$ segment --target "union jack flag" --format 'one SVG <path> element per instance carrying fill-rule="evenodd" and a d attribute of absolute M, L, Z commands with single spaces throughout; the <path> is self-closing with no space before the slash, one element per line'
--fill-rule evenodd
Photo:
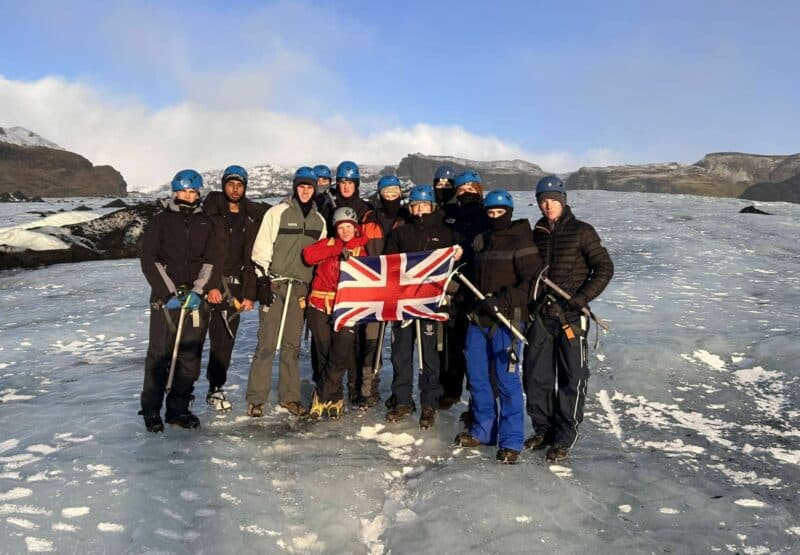
<path fill-rule="evenodd" d="M 340 276 L 333 308 L 334 329 L 338 331 L 345 327 L 365 322 L 384 321 L 396 321 L 421 318 L 443 321 L 447 320 L 447 314 L 436 312 L 454 264 L 455 246 L 430 251 L 363 257 L 351 257 L 340 263 Z"/>

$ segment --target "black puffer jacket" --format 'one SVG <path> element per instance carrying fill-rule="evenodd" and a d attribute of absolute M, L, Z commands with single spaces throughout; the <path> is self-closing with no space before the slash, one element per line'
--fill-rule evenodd
<path fill-rule="evenodd" d="M 384 252 L 386 254 L 391 254 L 409 252 L 430 251 L 455 245 L 454 234 L 451 228 L 444 223 L 442 214 L 437 211 L 420 217 L 410 217 L 407 223 L 392 230 L 388 237 Z"/>
<path fill-rule="evenodd" d="M 600 295 L 614 275 L 614 265 L 607 251 L 594 228 L 590 224 L 577 220 L 573 215 L 569 206 L 565 206 L 563 214 L 551 230 L 546 218 L 541 218 L 534 227 L 533 237 L 544 264 L 548 266 L 547 277 L 571 295 L 587 304 Z M 578 314 L 578 310 L 563 303 L 568 313 Z M 528 298 L 532 301 L 533 287 Z"/>
<path fill-rule="evenodd" d="M 508 317 L 518 321 L 528 317 L 528 298 L 531 280 L 535 279 L 543 266 L 533 239 L 529 221 L 525 218 L 511 222 L 506 229 L 498 231 L 487 231 L 475 238 L 472 245 L 475 253 L 475 286 L 486 295 L 498 298 L 502 312 Z M 482 317 L 481 325 L 491 324 Z"/>
<path fill-rule="evenodd" d="M 164 210 L 155 215 L 143 234 L 140 261 L 143 273 L 151 287 L 151 301 L 165 301 L 182 285 L 186 285 L 200 295 L 207 293 L 220 280 L 225 247 L 224 233 L 220 219 L 206 215 L 199 206 L 193 207 L 179 206 L 172 198 L 164 202 Z"/>
<path fill-rule="evenodd" d="M 241 258 L 244 267 L 240 270 L 240 277 L 242 284 L 242 294 L 244 298 L 254 300 L 256 296 L 256 278 L 255 267 L 251 259 L 253 245 L 265 212 L 271 207 L 269 204 L 253 202 L 245 197 L 238 204 L 244 227 L 244 243 Z M 229 204 L 223 192 L 213 191 L 208 194 L 203 203 L 203 210 L 207 215 L 218 218 L 223 224 L 224 237 L 229 237 L 230 231 L 228 224 Z M 212 285 L 222 291 L 222 285 L 220 281 Z M 230 266 L 227 262 L 224 266 Z"/>

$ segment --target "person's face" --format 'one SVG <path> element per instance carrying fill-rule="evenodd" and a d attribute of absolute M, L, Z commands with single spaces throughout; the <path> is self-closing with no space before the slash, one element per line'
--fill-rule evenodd
<path fill-rule="evenodd" d="M 354 225 L 349 222 L 343 222 L 336 226 L 337 235 L 339 239 L 346 243 L 352 239 L 355 235 L 356 230 Z"/>
<path fill-rule="evenodd" d="M 392 187 L 386 187 L 382 189 L 380 195 L 382 199 L 387 201 L 391 201 L 395 200 L 401 196 L 401 192 L 399 187 L 390 186 Z"/>
<path fill-rule="evenodd" d="M 330 186 L 331 180 L 330 178 L 324 177 L 318 177 L 317 181 L 319 190 L 323 190 Z"/>
<path fill-rule="evenodd" d="M 183 201 L 189 203 L 193 203 L 199 199 L 199 192 L 195 189 L 183 189 L 175 192 L 175 198 Z"/>
<path fill-rule="evenodd" d="M 339 194 L 342 198 L 349 198 L 353 196 L 356 190 L 356 186 L 355 181 L 348 179 L 343 179 L 337 182 L 337 187 Z"/>
<path fill-rule="evenodd" d="M 558 220 L 561 216 L 563 212 L 563 204 L 557 200 L 550 198 L 544 198 L 539 204 L 540 210 L 547 219 L 552 222 Z"/>
<path fill-rule="evenodd" d="M 418 217 L 432 212 L 432 206 L 430 202 L 416 202 L 418 203 L 411 204 L 409 208 L 412 215 Z"/>
<path fill-rule="evenodd" d="M 243 198 L 245 190 L 245 185 L 240 181 L 236 179 L 231 179 L 226 182 L 224 186 L 224 193 L 229 202 L 235 203 L 239 202 Z"/>
<path fill-rule="evenodd" d="M 466 193 L 478 193 L 478 191 L 473 184 L 473 183 L 469 182 L 459 186 L 456 192 L 456 196 L 460 196 Z"/>
<path fill-rule="evenodd" d="M 504 208 L 490 208 L 486 210 L 488 218 L 495 219 L 501 217 L 506 214 L 507 210 Z"/>
<path fill-rule="evenodd" d="M 305 204 L 310 201 L 314 194 L 314 187 L 307 184 L 302 183 L 297 186 L 297 196 L 301 203 Z"/>

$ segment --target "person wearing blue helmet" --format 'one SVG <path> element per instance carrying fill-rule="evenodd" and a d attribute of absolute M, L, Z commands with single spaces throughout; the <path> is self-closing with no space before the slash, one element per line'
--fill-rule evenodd
<path fill-rule="evenodd" d="M 314 199 L 319 210 L 332 196 L 330 189 L 332 178 L 332 174 L 330 169 L 327 165 L 319 164 L 313 167 L 313 170 L 317 177 L 317 192 Z"/>
<path fill-rule="evenodd" d="M 455 200 L 455 192 L 454 179 L 456 175 L 456 171 L 454 167 L 450 165 L 442 165 L 435 170 L 433 178 L 433 184 L 435 191 L 437 204 L 442 211 L 443 209 L 447 217 L 454 218 L 453 213 L 457 207 Z"/>
<path fill-rule="evenodd" d="M 581 311 L 603 291 L 613 277 L 614 265 L 597 232 L 590 224 L 577 220 L 568 204 L 565 185 L 559 177 L 550 175 L 539 180 L 536 187 L 536 199 L 543 216 L 534 227 L 533 238 L 547 267 L 547 278 L 571 296 L 569 302 L 544 285 L 532 286 L 528 299 L 534 319 L 527 331 L 528 346 L 525 351 L 524 383 L 527 397 L 527 412 L 531 419 L 534 432 L 525 442 L 525 447 L 532 450 L 547 448 L 546 459 L 550 462 L 557 462 L 567 458 L 578 437 L 578 428 L 582 421 L 587 384 L 589 376 L 587 336 L 590 322 Z"/>
<path fill-rule="evenodd" d="M 204 214 L 200 205 L 200 189 L 204 181 L 197 171 L 189 169 L 177 173 L 171 183 L 172 197 L 163 203 L 163 210 L 156 214 L 143 233 L 140 259 L 142 271 L 151 288 L 150 307 L 149 343 L 145 363 L 144 381 L 141 396 L 141 413 L 148 431 L 159 433 L 165 428 L 160 412 L 166 395 L 165 422 L 185 428 L 198 428 L 200 421 L 190 410 L 194 384 L 200 373 L 201 358 L 208 322 L 208 310 L 203 298 L 220 279 L 224 259 L 225 243 L 219 219 Z M 178 348 L 174 356 L 173 347 L 177 341 Z M 171 385 L 168 380 L 173 366 Z"/>
<path fill-rule="evenodd" d="M 445 209 L 447 216 L 446 223 L 452 227 L 464 252 L 461 271 L 469 280 L 473 278 L 474 258 L 472 243 L 476 236 L 488 229 L 489 223 L 482 201 L 483 190 L 481 176 L 474 170 L 468 169 L 453 176 L 453 185 L 455 189 L 455 205 L 448 203 Z M 449 409 L 461 399 L 466 371 L 466 360 L 464 356 L 465 343 L 469 322 L 468 317 L 473 301 L 471 295 L 463 289 L 454 294 L 447 305 L 451 316 L 446 324 L 445 337 L 445 347 L 442 351 L 443 360 L 440 378 L 443 390 L 443 394 L 440 400 L 440 409 Z M 462 413 L 461 419 L 467 422 L 472 413 L 467 410 Z"/>
<path fill-rule="evenodd" d="M 524 440 L 524 405 L 521 381 L 521 369 L 522 343 L 515 338 L 510 329 L 496 319 L 496 313 L 503 313 L 519 330 L 528 317 L 527 303 L 530 281 L 536 277 L 542 266 L 528 219 L 512 220 L 514 205 L 512 196 L 506 190 L 493 190 L 486 194 L 483 204 L 489 220 L 489 229 L 474 239 L 472 247 L 475 254 L 473 283 L 487 298 L 474 304 L 466 336 L 466 367 L 471 400 L 468 430 L 459 434 L 455 440 L 457 444 L 473 447 L 482 444 L 499 446 L 496 457 L 499 463 L 512 464 L 517 462 Z"/>
<path fill-rule="evenodd" d="M 404 419 L 415 410 L 412 394 L 413 386 L 413 359 L 415 335 L 422 352 L 422 358 L 418 386 L 422 408 L 419 423 L 421 429 L 427 429 L 434 425 L 442 389 L 439 382 L 440 362 L 437 322 L 429 319 L 412 320 L 392 323 L 391 357 L 393 367 L 392 396 L 385 402 L 388 409 L 386 420 L 392 423 Z M 434 188 L 426 183 L 412 187 L 408 201 L 411 217 L 408 223 L 395 229 L 389 234 L 384 254 L 425 251 L 448 247 L 456 244 L 453 230 L 445 224 L 441 213 L 437 210 Z M 459 259 L 462 251 L 459 247 L 455 259 Z"/>
<path fill-rule="evenodd" d="M 312 168 L 304 166 L 297 169 L 294 176 L 292 196 L 268 210 L 264 216 L 255 240 L 251 257 L 259 277 L 270 284 L 270 294 L 260 300 L 258 341 L 250 368 L 247 388 L 248 414 L 252 417 L 262 417 L 271 390 L 273 361 L 276 351 L 280 349 L 278 394 L 279 405 L 297 417 L 306 414 L 307 410 L 301 399 L 299 353 L 306 300 L 314 269 L 302 259 L 302 249 L 327 235 L 325 220 L 317 210 L 314 200 L 317 184 L 317 176 Z"/>
<path fill-rule="evenodd" d="M 209 332 L 210 348 L 206 375 L 209 386 L 206 400 L 209 405 L 219 411 L 231 410 L 232 405 L 223 391 L 239 324 L 239 312 L 253 310 L 257 297 L 257 278 L 251 256 L 254 241 L 264 214 L 270 205 L 253 202 L 245 197 L 248 183 L 248 172 L 240 165 L 231 165 L 224 170 L 221 177 L 222 191 L 211 191 L 203 201 L 203 210 L 207 215 L 221 218 L 227 246 L 221 279 L 208 293 L 207 298 L 210 308 Z"/>
<path fill-rule="evenodd" d="M 377 256 L 383 254 L 387 238 L 392 231 L 405 224 L 410 216 L 402 204 L 401 181 L 394 174 L 381 176 L 377 184 L 377 193 L 374 203 L 375 210 L 367 214 L 366 220 L 362 226 L 362 233 L 367 239 L 366 250 L 368 256 Z M 380 369 L 382 368 L 382 354 L 378 346 L 383 342 L 380 337 L 386 327 L 385 323 L 374 322 L 362 325 L 359 341 L 359 372 L 358 381 L 360 393 L 354 404 L 361 410 L 365 410 L 379 402 Z"/>
<path fill-rule="evenodd" d="M 333 195 L 320 207 L 320 211 L 326 219 L 328 227 L 330 233 L 334 233 L 333 214 L 337 208 L 346 207 L 352 208 L 356 212 L 360 224 L 365 221 L 365 217 L 369 212 L 374 211 L 374 207 L 369 203 L 361 199 L 359 195 L 360 179 L 360 170 L 358 165 L 351 161 L 343 161 L 336 168 L 336 186 Z"/>

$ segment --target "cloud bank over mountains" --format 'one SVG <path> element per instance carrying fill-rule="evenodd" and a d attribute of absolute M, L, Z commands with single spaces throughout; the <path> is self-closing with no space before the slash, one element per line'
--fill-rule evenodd
<path fill-rule="evenodd" d="M 483 136 L 472 133 L 459 126 L 437 126 L 421 123 L 366 132 L 353 125 L 348 117 L 338 114 L 323 119 L 291 115 L 256 107 L 238 109 L 224 105 L 213 107 L 194 101 L 184 101 L 153 109 L 135 98 L 111 95 L 89 84 L 51 77 L 28 82 L 6 79 L 0 75 L 0 122 L 6 125 L 21 125 L 71 150 L 87 157 L 95 164 L 110 164 L 119 169 L 133 190 L 150 190 L 168 180 L 174 172 L 184 167 L 194 167 L 203 170 L 235 163 L 246 165 L 270 163 L 292 166 L 323 162 L 334 164 L 345 158 L 368 164 L 395 164 L 408 153 L 421 152 L 456 156 L 478 160 L 521 159 L 533 161 L 551 171 L 569 171 L 583 165 L 604 165 L 618 161 L 612 152 L 600 149 L 579 153 L 560 151 L 533 153 L 494 136 Z"/>

